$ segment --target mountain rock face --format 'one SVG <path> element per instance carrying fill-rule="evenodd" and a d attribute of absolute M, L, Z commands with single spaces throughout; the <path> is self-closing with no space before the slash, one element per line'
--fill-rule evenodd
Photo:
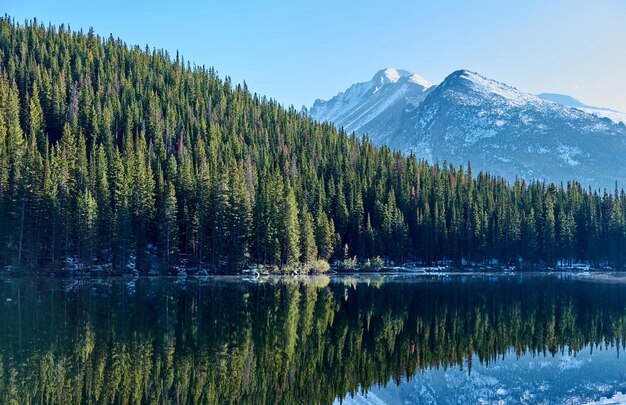
<path fill-rule="evenodd" d="M 333 122 L 342 127 L 349 133 L 354 132 L 359 134 L 368 133 L 376 144 L 385 144 L 399 129 L 406 109 L 414 109 L 425 97 L 433 86 L 420 76 L 404 70 L 389 68 L 377 72 L 369 82 L 357 83 L 328 101 L 316 100 L 308 112 L 310 116 L 319 121 Z"/>
<path fill-rule="evenodd" d="M 517 178 L 546 180 L 558 183 L 576 180 L 588 187 L 614 189 L 616 180 L 620 186 L 626 186 L 626 125 L 588 113 L 580 109 L 558 104 L 545 98 L 532 95 L 466 70 L 452 72 L 440 85 L 424 88 L 421 99 L 410 104 L 399 97 L 386 104 L 382 98 L 377 99 L 376 106 L 393 105 L 393 110 L 381 109 L 364 125 L 353 126 L 345 117 L 351 117 L 362 110 L 372 95 L 364 91 L 363 96 L 348 103 L 341 102 L 357 85 L 327 102 L 316 102 L 317 108 L 312 108 L 310 112 L 314 119 L 332 121 L 348 130 L 364 132 L 376 143 L 386 143 L 391 147 L 427 160 L 467 165 L 469 161 L 474 171 L 483 170 L 513 180 Z M 319 106 L 333 105 L 332 114 L 320 114 Z"/>

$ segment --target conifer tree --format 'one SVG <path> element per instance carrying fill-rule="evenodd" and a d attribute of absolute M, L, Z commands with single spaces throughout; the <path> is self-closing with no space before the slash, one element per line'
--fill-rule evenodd
<path fill-rule="evenodd" d="M 228 214 L 229 230 L 228 234 L 230 238 L 228 245 L 227 256 L 229 259 L 229 270 L 240 270 L 246 262 L 248 253 L 248 241 L 250 236 L 251 222 L 251 208 L 249 195 L 244 180 L 243 168 L 238 165 L 231 170 L 231 188 L 229 208 Z"/>
<path fill-rule="evenodd" d="M 299 261 L 301 252 L 299 247 L 300 243 L 300 234 L 298 218 L 298 208 L 293 189 L 288 182 L 284 188 L 283 194 L 280 198 L 279 209 L 281 231 L 279 234 L 281 249 L 281 263 L 284 265 L 291 265 Z"/>
<path fill-rule="evenodd" d="M 177 203 L 174 186 L 169 181 L 164 185 L 162 203 L 162 208 L 159 216 L 161 240 L 160 246 L 162 250 L 161 256 L 165 266 L 168 267 L 175 263 L 175 258 L 178 251 L 178 236 Z"/>
<path fill-rule="evenodd" d="M 45 126 L 44 113 L 41 105 L 38 86 L 37 82 L 34 82 L 32 88 L 32 93 L 29 99 L 29 123 L 30 135 L 34 137 L 36 140 L 39 150 L 43 150 L 45 146 L 46 141 L 44 137 Z"/>
<path fill-rule="evenodd" d="M 335 238 L 334 225 L 333 227 L 324 211 L 318 209 L 317 217 L 315 223 L 315 229 L 316 245 L 318 248 L 318 256 L 324 260 L 328 260 L 333 256 L 335 243 L 334 238 Z"/>
<path fill-rule="evenodd" d="M 371 257 L 379 256 L 376 247 L 376 235 L 371 223 L 371 218 L 368 212 L 367 219 L 364 234 L 364 252 Z"/>
<path fill-rule="evenodd" d="M 529 213 L 524 215 L 522 219 L 521 230 L 521 255 L 531 262 L 535 260 L 537 249 L 537 235 L 535 214 L 533 208 L 530 208 Z"/>
<path fill-rule="evenodd" d="M 548 265 L 553 265 L 555 260 L 556 239 L 555 232 L 555 226 L 554 203 L 552 197 L 548 196 L 545 203 L 544 212 L 543 237 L 543 254 Z"/>
<path fill-rule="evenodd" d="M 94 196 L 98 208 L 97 217 L 97 255 L 106 262 L 112 248 L 111 244 L 113 225 L 113 219 L 111 195 L 108 177 L 108 168 L 106 154 L 103 146 L 99 145 L 95 154 L 95 161 L 94 168 L 95 172 L 93 177 L 95 185 Z"/>
<path fill-rule="evenodd" d="M 624 232 L 624 220 L 621 206 L 618 202 L 613 202 L 612 205 L 609 220 L 608 230 L 609 252 L 609 264 L 620 268 L 623 264 Z"/>
<path fill-rule="evenodd" d="M 317 259 L 318 251 L 315 239 L 314 228 L 314 220 L 312 214 L 304 206 L 300 213 L 300 224 L 301 228 L 300 232 L 301 242 L 302 262 L 306 263 L 311 262 Z"/>
<path fill-rule="evenodd" d="M 79 193 L 77 204 L 77 211 L 78 221 L 77 225 L 78 245 L 78 250 L 81 261 L 84 265 L 90 265 L 94 256 L 95 242 L 97 241 L 96 234 L 96 226 L 97 204 L 90 191 L 86 189 Z"/>
<path fill-rule="evenodd" d="M 126 168 L 121 157 L 120 153 L 116 150 L 114 157 L 113 165 L 115 174 L 113 188 L 114 214 L 114 225 L 113 266 L 120 270 L 125 270 L 128 263 L 128 259 L 129 251 L 132 239 L 131 238 L 132 227 L 131 222 L 131 186 L 126 173 Z"/>

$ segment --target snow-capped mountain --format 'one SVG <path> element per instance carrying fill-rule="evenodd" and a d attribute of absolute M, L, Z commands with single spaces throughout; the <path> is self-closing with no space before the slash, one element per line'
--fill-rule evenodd
<path fill-rule="evenodd" d="M 565 106 L 573 107 L 598 116 L 601 117 L 605 117 L 610 119 L 617 123 L 621 122 L 626 123 L 626 113 L 611 109 L 602 107 L 598 107 L 585 104 L 575 98 L 567 95 L 550 93 L 540 93 L 538 96 Z"/>
<path fill-rule="evenodd" d="M 483 170 L 512 179 L 517 176 L 529 179 L 543 179 L 560 183 L 575 179 L 586 185 L 613 189 L 616 180 L 622 185 L 626 185 L 626 126 L 524 92 L 469 71 L 461 70 L 451 74 L 423 101 L 388 144 L 394 148 L 412 152 L 431 161 L 447 161 L 456 164 L 469 161 L 475 169 Z"/>
<path fill-rule="evenodd" d="M 369 82 L 357 83 L 328 101 L 316 100 L 308 112 L 310 116 L 319 121 L 333 122 L 342 127 L 348 132 L 368 133 L 377 144 L 386 143 L 391 135 L 397 132 L 406 109 L 413 109 L 424 99 L 432 85 L 419 75 L 403 70 L 389 68 L 378 71 Z"/>
<path fill-rule="evenodd" d="M 585 185 L 613 190 L 616 180 L 621 188 L 626 185 L 626 126 L 575 108 L 556 103 L 545 98 L 529 94 L 466 70 L 452 72 L 439 86 L 423 87 L 422 98 L 409 104 L 396 91 L 390 92 L 395 98 L 385 101 L 384 97 L 376 97 L 374 91 L 379 86 L 379 93 L 386 85 L 378 86 L 374 84 L 382 71 L 377 74 L 372 82 L 354 85 L 345 92 L 326 102 L 316 102 L 317 108 L 311 108 L 310 115 L 315 119 L 332 121 L 350 131 L 366 132 L 375 143 L 387 143 L 391 148 L 414 154 L 431 162 L 448 162 L 456 165 L 470 162 L 474 171 L 483 170 L 512 180 L 518 177 L 529 179 L 541 179 L 558 183 L 576 179 Z M 353 125 L 354 117 L 369 117 L 365 124 Z M 370 118 L 366 111 L 377 111 Z"/>

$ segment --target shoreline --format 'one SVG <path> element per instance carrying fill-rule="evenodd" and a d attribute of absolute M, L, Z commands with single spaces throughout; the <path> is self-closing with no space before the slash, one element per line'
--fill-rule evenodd
<path fill-rule="evenodd" d="M 366 276 L 407 276 L 411 277 L 428 276 L 504 276 L 527 275 L 575 275 L 579 276 L 609 274 L 626 274 L 626 269 L 594 268 L 583 269 L 571 268 L 553 268 L 542 270 L 538 269 L 508 270 L 487 267 L 483 268 L 467 268 L 461 269 L 443 268 L 439 269 L 427 268 L 393 268 L 379 271 L 339 270 L 334 270 L 324 273 L 295 274 L 291 273 L 273 273 L 265 274 L 252 272 L 222 273 L 212 273 L 200 274 L 196 273 L 170 274 L 130 272 L 107 272 L 99 271 L 75 272 L 64 271 L 58 272 L 50 271 L 42 272 L 9 270 L 0 271 L 0 277 L 19 278 L 43 278 L 76 279 L 126 278 L 201 279 L 241 278 L 250 279 L 264 279 L 283 278 L 288 279 L 324 277 L 335 278 Z"/>

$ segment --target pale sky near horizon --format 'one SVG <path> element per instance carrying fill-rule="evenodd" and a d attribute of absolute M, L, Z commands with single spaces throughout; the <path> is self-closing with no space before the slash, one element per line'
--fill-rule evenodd
<path fill-rule="evenodd" d="M 44 24 L 70 24 L 71 28 L 87 30 L 91 27 L 101 36 L 112 34 L 128 43 L 166 49 L 172 56 L 178 51 L 188 60 L 198 65 L 214 66 L 222 76 L 228 75 L 237 83 L 246 81 L 252 91 L 271 97 L 286 105 L 310 106 L 316 98 L 328 99 L 355 82 L 367 81 L 379 70 L 386 67 L 402 68 L 417 73 L 436 85 L 454 70 L 466 68 L 531 93 L 550 92 L 571 95 L 588 104 L 626 111 L 626 0 L 529 0 L 518 2 L 497 0 L 377 1 L 364 0 L 358 1 L 324 0 L 302 2 L 282 0 L 178 1 L 112 0 L 97 3 L 88 1 L 2 0 L 2 11 L 20 22 L 35 17 Z"/>

